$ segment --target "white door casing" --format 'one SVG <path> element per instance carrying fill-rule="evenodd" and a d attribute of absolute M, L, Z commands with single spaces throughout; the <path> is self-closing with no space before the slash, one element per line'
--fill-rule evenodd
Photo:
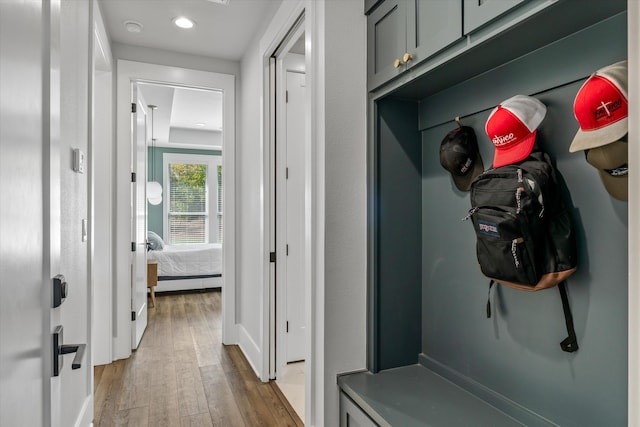
<path fill-rule="evenodd" d="M 303 361 L 305 357 L 305 309 L 304 286 L 304 207 L 305 196 L 304 178 L 305 96 L 305 74 L 301 72 L 286 70 L 286 130 L 284 143 L 286 147 L 285 212 L 286 217 L 285 234 L 285 280 L 283 284 L 285 289 L 285 362 Z"/>
<path fill-rule="evenodd" d="M 132 177 L 131 206 L 131 216 L 132 220 L 131 229 L 131 286 L 132 336 L 131 349 L 137 349 L 147 326 L 147 268 L 146 261 L 147 207 L 146 191 L 147 173 L 147 127 L 148 107 L 135 82 L 132 82 L 132 104 L 137 106 L 135 112 L 132 111 L 131 117 L 132 141 L 136 142 L 131 146 L 132 154 L 132 171 L 135 176 L 135 181 Z"/>
<path fill-rule="evenodd" d="M 300 326 L 304 325 L 305 305 L 304 297 L 305 245 L 305 167 L 304 158 L 305 148 L 306 114 L 305 93 L 299 85 L 288 94 L 288 72 L 298 73 L 305 80 L 305 56 L 289 52 L 299 39 L 306 37 L 303 17 L 296 21 L 271 58 L 270 71 L 272 80 L 271 105 L 274 111 L 270 149 L 274 152 L 269 168 L 274 177 L 270 184 L 271 228 L 269 237 L 276 253 L 275 274 L 270 278 L 272 297 L 270 304 L 271 319 L 270 358 L 269 365 L 271 378 L 277 378 L 278 374 L 288 362 L 304 360 L 304 334 L 300 334 Z M 297 303 L 300 307 L 288 309 Z M 294 282 L 299 282 L 299 288 L 295 286 Z M 295 314 L 290 320 L 289 314 Z"/>
<path fill-rule="evenodd" d="M 224 291 L 222 296 L 223 316 L 223 343 L 234 345 L 237 341 L 237 330 L 235 310 L 235 76 L 231 75 L 211 72 L 123 60 L 117 60 L 116 109 L 117 121 L 116 173 L 115 250 L 115 273 L 114 277 L 116 290 L 114 297 L 114 336 L 113 355 L 114 359 L 125 358 L 131 354 L 131 295 L 129 262 L 131 242 L 130 226 L 131 222 L 130 202 L 131 198 L 131 128 L 130 124 L 131 82 L 136 81 L 218 90 L 223 92 L 223 181 L 225 202 L 223 208 L 224 227 L 223 268 Z"/>
<path fill-rule="evenodd" d="M 89 238 L 92 243 L 92 287 L 93 291 L 92 322 L 92 358 L 94 366 L 108 364 L 113 361 L 112 352 L 113 334 L 112 330 L 113 252 L 113 229 L 112 222 L 114 207 L 113 187 L 114 169 L 113 157 L 114 153 L 112 100 L 113 96 L 113 71 L 111 50 L 97 0 L 93 0 L 93 31 L 94 41 L 92 99 L 92 148 L 90 174 L 92 185 L 90 185 L 92 218 Z"/>

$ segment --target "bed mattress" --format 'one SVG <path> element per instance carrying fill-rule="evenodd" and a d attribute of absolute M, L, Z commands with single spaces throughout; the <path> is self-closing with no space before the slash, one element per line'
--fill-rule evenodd
<path fill-rule="evenodd" d="M 148 260 L 158 262 L 158 276 L 177 276 L 182 277 L 216 275 L 222 274 L 222 244 L 186 244 L 182 245 L 165 245 L 163 250 L 159 251 L 148 251 L 147 256 Z"/>

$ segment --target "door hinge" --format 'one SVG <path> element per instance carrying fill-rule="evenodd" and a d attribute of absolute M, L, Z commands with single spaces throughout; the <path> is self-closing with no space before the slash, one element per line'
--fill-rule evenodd
<path fill-rule="evenodd" d="M 137 176 L 136 172 L 132 172 L 131 175 L 131 182 L 133 183 L 137 182 Z"/>
<path fill-rule="evenodd" d="M 288 257 L 289 253 L 289 247 L 287 243 L 286 245 L 286 254 Z"/>
<path fill-rule="evenodd" d="M 131 252 L 136 252 L 136 244 L 135 242 L 131 242 Z"/>
<path fill-rule="evenodd" d="M 270 252 L 269 257 L 269 262 L 271 263 L 275 263 L 276 261 L 276 253 L 274 252 Z"/>
<path fill-rule="evenodd" d="M 137 312 L 133 311 L 131 313 L 131 319 L 132 321 L 136 321 L 136 313 Z"/>
<path fill-rule="evenodd" d="M 289 323 L 290 322 L 286 321 L 286 331 L 288 334 L 289 330 Z"/>
<path fill-rule="evenodd" d="M 288 90 L 286 91 L 285 92 L 286 103 L 290 102 L 289 101 Z"/>
<path fill-rule="evenodd" d="M 136 113 L 137 111 L 137 107 L 136 103 L 131 103 L 131 111 L 132 113 Z"/>
<path fill-rule="evenodd" d="M 288 167 L 286 167 L 285 176 L 286 174 L 286 179 L 290 178 L 289 177 L 289 171 Z"/>

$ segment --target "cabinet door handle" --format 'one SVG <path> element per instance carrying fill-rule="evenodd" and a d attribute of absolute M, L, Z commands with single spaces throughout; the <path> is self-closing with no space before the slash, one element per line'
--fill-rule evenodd
<path fill-rule="evenodd" d="M 400 68 L 403 64 L 404 66 L 404 62 L 403 61 L 399 59 L 395 59 L 394 64 L 393 64 L 395 68 Z"/>
<path fill-rule="evenodd" d="M 409 53 L 405 53 L 403 56 L 403 61 L 404 63 L 408 63 L 409 61 L 413 60 L 413 55 L 412 55 Z"/>

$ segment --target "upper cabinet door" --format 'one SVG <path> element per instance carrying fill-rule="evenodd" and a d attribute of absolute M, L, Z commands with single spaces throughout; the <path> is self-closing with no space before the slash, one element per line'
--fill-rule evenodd
<path fill-rule="evenodd" d="M 407 17 L 407 53 L 411 56 L 406 58 L 408 68 L 431 56 L 462 37 L 462 0 L 409 0 L 408 4 Z"/>
<path fill-rule="evenodd" d="M 371 12 L 373 8 L 383 1 L 384 0 L 364 0 L 364 11 L 365 15 L 367 15 Z"/>
<path fill-rule="evenodd" d="M 368 88 L 374 88 L 404 71 L 406 67 L 402 61 L 402 57 L 406 50 L 406 15 L 407 0 L 386 0 L 368 16 L 367 27 L 367 52 Z"/>
<path fill-rule="evenodd" d="M 464 0 L 464 35 L 476 29 L 526 0 Z"/>

